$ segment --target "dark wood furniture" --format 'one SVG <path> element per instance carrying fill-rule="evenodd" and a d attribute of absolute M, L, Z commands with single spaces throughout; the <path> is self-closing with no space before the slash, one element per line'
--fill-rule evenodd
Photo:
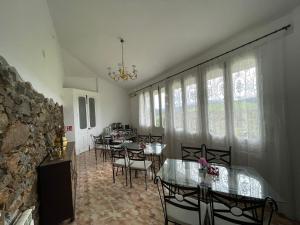
<path fill-rule="evenodd" d="M 65 151 L 63 155 L 62 159 L 52 160 L 48 157 L 42 162 L 38 168 L 38 186 L 39 202 L 40 204 L 39 209 L 40 225 L 55 225 L 59 224 L 63 221 L 68 219 L 73 220 L 75 219 L 75 207 L 77 178 L 76 163 L 75 142 L 69 142 Z"/>

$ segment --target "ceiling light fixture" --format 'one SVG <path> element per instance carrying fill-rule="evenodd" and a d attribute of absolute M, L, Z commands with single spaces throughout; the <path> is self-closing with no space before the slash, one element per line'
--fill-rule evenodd
<path fill-rule="evenodd" d="M 124 80 L 133 80 L 137 79 L 137 73 L 136 66 L 134 65 L 132 65 L 132 73 L 128 72 L 127 67 L 125 67 L 124 60 L 124 48 L 123 50 L 124 39 L 121 38 L 120 40 L 122 49 L 122 63 L 119 63 L 118 65 L 118 69 L 116 72 L 112 71 L 112 68 L 110 67 L 108 67 L 108 74 L 112 79 L 117 81 L 121 79 Z"/>

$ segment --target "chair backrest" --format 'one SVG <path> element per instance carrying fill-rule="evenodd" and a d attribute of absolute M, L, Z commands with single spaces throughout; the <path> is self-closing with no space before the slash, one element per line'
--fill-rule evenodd
<path fill-rule="evenodd" d="M 163 142 L 163 136 L 161 135 L 162 136 L 156 135 L 150 135 L 150 143 L 158 143 L 162 144 Z"/>
<path fill-rule="evenodd" d="M 111 159 L 113 164 L 117 159 L 125 159 L 127 155 L 126 149 L 122 147 L 120 148 L 118 148 L 112 147 L 110 153 L 111 151 Z"/>
<path fill-rule="evenodd" d="M 229 150 L 221 150 L 212 148 L 208 148 L 206 145 L 202 145 L 204 146 L 205 153 L 205 157 L 207 161 L 207 162 L 212 163 L 218 163 L 223 164 L 229 166 L 231 166 L 231 147 L 230 145 Z"/>
<path fill-rule="evenodd" d="M 130 161 L 145 161 L 146 159 L 146 155 L 145 157 L 144 151 L 143 149 L 139 149 L 141 150 L 127 148 L 127 152 L 129 160 Z"/>
<path fill-rule="evenodd" d="M 164 181 L 158 176 L 156 176 L 154 181 L 157 185 L 164 214 L 166 220 L 170 221 L 168 218 L 168 209 L 167 204 L 168 204 L 181 209 L 186 210 L 198 212 L 199 216 L 199 223 L 200 225 L 204 218 L 201 219 L 201 212 L 200 191 L 200 187 L 198 186 L 197 188 L 193 187 L 186 187 L 174 184 Z"/>
<path fill-rule="evenodd" d="M 101 135 L 97 136 L 91 135 L 92 140 L 94 144 L 103 144 L 103 136 Z"/>
<path fill-rule="evenodd" d="M 274 210 L 276 212 L 278 208 L 276 202 L 272 198 L 260 199 L 253 199 L 225 194 L 220 193 L 209 190 L 210 205 L 210 209 L 212 221 L 212 224 L 214 225 L 215 218 L 218 218 L 222 220 L 229 222 L 233 224 L 246 225 L 263 225 L 266 218 L 265 210 L 267 205 L 269 205 L 271 210 L 268 216 L 267 221 L 270 225 Z"/>
<path fill-rule="evenodd" d="M 200 147 L 195 147 L 185 146 L 181 144 L 181 150 L 182 156 L 182 160 L 197 161 L 202 157 L 203 157 L 203 145 Z"/>
<path fill-rule="evenodd" d="M 150 135 L 138 135 L 138 142 L 150 143 Z"/>

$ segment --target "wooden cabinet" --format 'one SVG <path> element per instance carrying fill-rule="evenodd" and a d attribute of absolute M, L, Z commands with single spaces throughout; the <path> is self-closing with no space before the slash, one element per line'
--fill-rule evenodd
<path fill-rule="evenodd" d="M 76 192 L 77 179 L 76 160 L 75 146 L 74 142 L 69 142 L 66 150 L 62 158 L 58 160 L 51 160 L 48 157 L 42 162 L 38 168 L 38 186 L 39 202 L 40 204 L 39 209 L 40 225 L 56 225 L 67 219 L 74 220 L 75 218 Z"/>

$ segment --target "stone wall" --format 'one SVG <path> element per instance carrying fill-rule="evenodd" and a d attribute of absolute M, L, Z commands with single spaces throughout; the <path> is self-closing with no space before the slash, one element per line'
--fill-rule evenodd
<path fill-rule="evenodd" d="M 12 213 L 19 209 L 19 211 L 34 205 L 38 208 L 37 195 L 37 167 L 45 157 L 47 155 L 46 146 L 52 145 L 56 136 L 63 124 L 63 117 L 61 107 L 50 99 L 45 98 L 42 94 L 36 92 L 28 82 L 23 82 L 15 68 L 8 65 L 4 58 L 0 57 L 0 210 L 5 206 L 5 211 Z"/>

